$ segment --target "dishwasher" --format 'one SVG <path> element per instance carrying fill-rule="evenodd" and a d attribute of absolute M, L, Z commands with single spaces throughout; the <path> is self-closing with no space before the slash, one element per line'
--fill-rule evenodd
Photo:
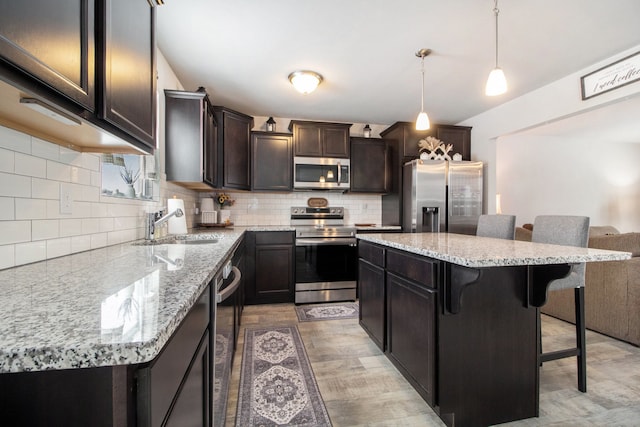
<path fill-rule="evenodd" d="M 212 343 L 213 367 L 212 371 L 213 375 L 213 415 L 213 426 L 223 426 L 225 421 L 229 384 L 234 353 L 237 341 L 239 326 L 239 318 L 241 307 L 241 293 L 242 275 L 240 269 L 232 263 L 234 258 L 230 256 L 219 273 L 214 277 L 215 289 L 215 300 L 211 339 Z"/>

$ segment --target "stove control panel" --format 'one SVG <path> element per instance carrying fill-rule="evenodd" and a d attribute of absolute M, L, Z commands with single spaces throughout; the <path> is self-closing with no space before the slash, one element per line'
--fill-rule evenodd
<path fill-rule="evenodd" d="M 291 216 L 299 218 L 322 218 L 328 216 L 343 217 L 344 213 L 344 207 L 291 207 Z"/>

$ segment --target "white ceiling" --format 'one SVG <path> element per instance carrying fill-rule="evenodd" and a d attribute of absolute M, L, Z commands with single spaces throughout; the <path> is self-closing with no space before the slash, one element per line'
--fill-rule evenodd
<path fill-rule="evenodd" d="M 454 124 L 632 47 L 640 43 L 640 0 L 500 0 L 500 65 L 505 71 L 509 84 L 508 94 L 492 98 L 483 95 L 485 81 L 494 63 L 494 21 L 492 0 L 328 0 L 316 1 L 292 0 L 166 0 L 164 5 L 157 8 L 157 39 L 159 47 L 188 91 L 205 86 L 213 102 L 253 115 L 329 121 L 388 124 L 398 121 L 414 121 L 420 108 L 420 60 L 414 53 L 422 47 L 433 49 L 433 53 L 425 59 L 425 108 L 433 122 Z M 298 69 L 311 69 L 323 75 L 325 80 L 315 93 L 303 96 L 294 91 L 287 79 L 288 73 Z"/>

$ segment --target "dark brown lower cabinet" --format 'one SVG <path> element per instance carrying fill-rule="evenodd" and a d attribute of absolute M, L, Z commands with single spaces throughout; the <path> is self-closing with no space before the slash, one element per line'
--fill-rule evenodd
<path fill-rule="evenodd" d="M 359 273 L 361 324 L 378 346 L 382 340 L 387 357 L 448 426 L 482 427 L 537 416 L 539 409 L 539 377 L 537 325 L 537 309 L 529 303 L 529 291 L 540 286 L 528 266 L 470 268 L 360 240 L 359 245 Z"/>
<path fill-rule="evenodd" d="M 168 427 L 199 426 L 209 426 L 209 383 L 208 378 L 210 371 L 210 359 L 209 336 L 208 331 L 203 337 L 197 352 L 194 357 L 178 393 L 175 398 L 174 404 L 170 412 L 164 425 Z"/>
<path fill-rule="evenodd" d="M 389 358 L 411 383 L 428 404 L 433 406 L 435 398 L 435 372 L 436 346 L 435 333 L 437 294 L 433 289 L 429 289 L 417 282 L 411 281 L 391 273 L 387 273 L 387 315 L 388 329 L 387 352 Z"/>
<path fill-rule="evenodd" d="M 276 231 L 274 232 L 248 232 L 246 236 L 246 260 L 247 280 L 245 284 L 246 293 L 245 297 L 247 304 L 294 302 L 294 290 L 295 278 L 294 274 L 295 262 L 295 248 L 294 244 L 295 232 L 291 231 Z"/>
<path fill-rule="evenodd" d="M 378 246 L 376 246 L 364 241 L 360 241 L 358 249 L 359 258 L 358 279 L 359 323 L 378 347 L 384 351 L 386 347 L 386 303 L 384 257 L 385 250 Z"/>
<path fill-rule="evenodd" d="M 124 365 L 90 368 L 0 374 L 0 425 L 37 427 L 60 426 L 71 427 L 100 426 L 118 427 L 133 426 L 141 427 L 164 426 L 210 426 L 211 412 L 212 364 L 209 335 L 211 294 L 208 286 L 157 357 L 150 362 L 138 365 Z"/>

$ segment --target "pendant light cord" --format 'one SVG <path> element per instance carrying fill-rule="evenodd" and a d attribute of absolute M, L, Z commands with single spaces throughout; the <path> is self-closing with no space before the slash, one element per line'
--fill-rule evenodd
<path fill-rule="evenodd" d="M 422 82 L 421 101 L 421 112 L 424 112 L 424 55 L 422 55 L 421 58 L 421 68 Z"/>
<path fill-rule="evenodd" d="M 499 13 L 498 4 L 498 0 L 494 0 L 494 7 L 493 11 L 495 16 L 495 68 L 498 68 L 498 17 Z"/>

